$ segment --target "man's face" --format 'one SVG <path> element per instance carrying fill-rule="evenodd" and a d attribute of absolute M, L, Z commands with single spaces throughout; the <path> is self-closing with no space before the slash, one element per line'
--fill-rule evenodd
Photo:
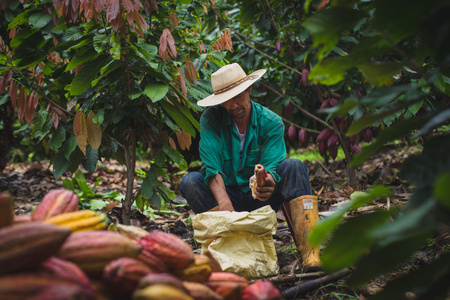
<path fill-rule="evenodd" d="M 249 96 L 251 91 L 251 87 L 241 93 L 231 99 L 227 101 L 222 104 L 223 106 L 232 117 L 234 119 L 241 119 L 247 116 L 250 112 L 251 108 L 251 104 Z"/>

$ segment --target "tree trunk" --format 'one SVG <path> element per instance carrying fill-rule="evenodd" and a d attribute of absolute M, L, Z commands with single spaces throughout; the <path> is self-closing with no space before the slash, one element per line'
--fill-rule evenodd
<path fill-rule="evenodd" d="M 122 222 L 126 225 L 130 225 L 131 209 L 134 200 L 133 197 L 133 189 L 135 169 L 136 159 L 136 133 L 134 129 L 129 136 L 131 137 L 126 138 L 124 150 L 125 157 L 127 170 L 127 176 L 126 191 L 125 198 L 122 203 Z M 131 145 L 131 151 L 129 150 Z"/>

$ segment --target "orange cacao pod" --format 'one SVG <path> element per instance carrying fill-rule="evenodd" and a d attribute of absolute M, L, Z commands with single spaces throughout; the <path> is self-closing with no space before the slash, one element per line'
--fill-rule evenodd
<path fill-rule="evenodd" d="M 208 280 L 205 284 L 211 288 L 216 293 L 222 297 L 227 300 L 236 299 L 240 299 L 241 296 L 245 289 L 248 285 L 248 281 L 243 277 L 233 273 L 229 272 L 212 272 Z"/>
<path fill-rule="evenodd" d="M 5 275 L 0 277 L 0 295 L 1 299 L 16 300 L 28 299 L 49 300 L 81 299 L 86 300 L 96 299 L 95 294 L 89 285 L 83 285 L 76 282 L 55 276 L 52 276 L 38 271 L 36 272 L 28 272 Z"/>
<path fill-rule="evenodd" d="M 283 299 L 281 292 L 278 290 L 272 282 L 265 280 L 258 280 L 253 283 L 247 286 L 244 291 L 242 296 L 242 300 L 279 300 Z"/>
<path fill-rule="evenodd" d="M 192 248 L 184 241 L 176 235 L 160 231 L 153 231 L 139 240 L 139 244 L 145 249 L 165 263 L 169 269 L 181 269 L 185 268 L 194 262 L 194 254 Z"/>
<path fill-rule="evenodd" d="M 207 281 L 212 271 L 209 257 L 204 255 L 196 254 L 194 263 L 184 269 L 174 270 L 174 274 L 183 281 L 201 282 L 200 283 Z"/>
<path fill-rule="evenodd" d="M 84 231 L 72 233 L 58 252 L 57 256 L 75 263 L 85 272 L 90 276 L 101 276 L 103 271 L 104 267 L 114 260 L 123 257 L 128 257 L 135 258 L 143 248 L 130 239 L 116 232 L 93 230 L 91 231 Z"/>
<path fill-rule="evenodd" d="M 39 264 L 55 254 L 70 234 L 70 230 L 64 229 L 53 225 L 36 222 L 31 222 L 15 226 L 11 226 L 0 229 L 0 274 L 4 274 L 32 268 L 39 265 Z"/>
<path fill-rule="evenodd" d="M 78 211 L 78 207 L 79 201 L 78 197 L 73 191 L 62 188 L 58 188 L 50 191 L 45 195 L 40 203 L 32 213 L 32 221 L 40 221 L 45 220 L 60 214 L 69 212 Z"/>
<path fill-rule="evenodd" d="M 185 291 L 181 280 L 173 275 L 174 274 L 166 273 L 149 273 L 140 279 L 138 286 L 141 289 L 149 286 L 155 284 L 170 285 L 181 290 Z"/>

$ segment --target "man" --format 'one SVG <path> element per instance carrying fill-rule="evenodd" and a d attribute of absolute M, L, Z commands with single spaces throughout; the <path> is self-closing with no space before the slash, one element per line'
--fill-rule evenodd
<path fill-rule="evenodd" d="M 180 189 L 181 193 L 195 213 L 217 210 L 224 211 L 251 211 L 269 204 L 274 211 L 278 211 L 285 201 L 297 206 L 301 204 L 304 195 L 311 195 L 311 191 L 307 167 L 298 159 L 285 159 L 286 153 L 284 138 L 284 125 L 280 117 L 268 109 L 250 100 L 251 86 L 265 74 L 266 70 L 258 70 L 247 76 L 243 69 L 238 64 L 234 63 L 221 68 L 210 76 L 214 94 L 198 102 L 198 105 L 208 107 L 203 113 L 200 120 L 200 157 L 202 162 L 201 171 L 188 173 L 182 180 Z M 262 164 L 269 174 L 265 179 L 265 185 L 256 189 L 254 200 L 249 187 L 249 178 L 253 175 L 255 164 Z M 299 235 L 299 239 L 305 240 L 304 232 L 310 229 L 305 228 L 305 214 L 310 212 L 305 208 L 302 216 L 294 217 L 293 223 L 299 223 L 303 229 L 295 230 Z M 317 214 L 317 197 L 307 196 L 309 201 L 315 200 L 315 214 Z M 308 264 L 318 266 L 318 256 Z M 308 249 L 309 253 L 315 249 Z"/>

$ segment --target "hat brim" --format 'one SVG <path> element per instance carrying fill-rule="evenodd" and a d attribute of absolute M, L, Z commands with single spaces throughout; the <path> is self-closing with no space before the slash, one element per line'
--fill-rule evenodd
<path fill-rule="evenodd" d="M 247 80 L 233 88 L 225 92 L 218 94 L 213 94 L 197 102 L 197 105 L 204 107 L 212 106 L 224 103 L 225 102 L 236 96 L 244 91 L 262 77 L 266 73 L 266 69 L 260 69 L 248 75 L 250 80 Z"/>

